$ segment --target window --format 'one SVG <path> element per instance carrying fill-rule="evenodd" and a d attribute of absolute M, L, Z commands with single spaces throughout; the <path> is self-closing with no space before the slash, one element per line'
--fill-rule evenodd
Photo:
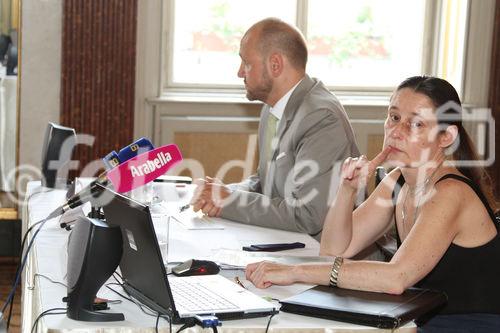
<path fill-rule="evenodd" d="M 439 48 L 437 68 L 435 72 L 437 76 L 444 78 L 454 85 L 460 95 L 462 95 L 463 83 L 463 77 L 465 54 L 465 45 L 468 17 L 468 5 L 467 0 L 453 0 L 443 2 L 441 7 L 442 15 L 442 19 L 440 23 Z"/>
<path fill-rule="evenodd" d="M 170 0 L 170 7 L 166 12 L 169 34 L 164 56 L 166 60 L 164 88 L 169 89 L 220 88 L 243 89 L 242 81 L 236 75 L 240 62 L 238 54 L 240 39 L 249 26 L 264 17 L 275 16 L 300 28 L 306 37 L 309 50 L 308 73 L 321 79 L 327 85 L 337 91 L 389 91 L 404 78 L 412 75 L 435 73 L 460 78 L 463 63 L 459 61 L 464 49 L 455 45 L 463 45 L 465 34 L 465 24 L 449 23 L 464 20 L 468 0 L 442 0 L 438 2 L 421 0 L 360 0 L 354 1 L 334 0 L 254 0 L 250 2 L 245 0 Z M 437 30 L 441 36 L 448 34 L 446 38 L 433 38 Z M 441 45 L 434 51 L 436 39 Z M 449 55 L 453 57 L 451 63 L 446 60 Z M 446 20 L 440 19 L 441 11 Z"/>
<path fill-rule="evenodd" d="M 252 24 L 261 19 L 270 16 L 277 16 L 291 24 L 295 23 L 296 11 L 292 0 L 254 0 L 250 1 L 240 0 L 180 0 L 175 2 L 175 8 L 173 36 L 173 45 L 171 75 L 170 85 L 202 84 L 207 85 L 241 85 L 241 80 L 237 76 L 237 71 L 240 63 L 239 52 L 239 43 L 244 33 Z"/>
<path fill-rule="evenodd" d="M 308 71 L 314 76 L 320 77 L 328 86 L 347 87 L 391 87 L 400 82 L 402 78 L 422 72 L 422 50 L 424 27 L 425 2 L 421 0 L 402 1 L 396 0 L 345 1 L 341 0 L 311 0 L 308 7 L 307 26 L 307 39 L 310 52 L 310 58 Z"/>

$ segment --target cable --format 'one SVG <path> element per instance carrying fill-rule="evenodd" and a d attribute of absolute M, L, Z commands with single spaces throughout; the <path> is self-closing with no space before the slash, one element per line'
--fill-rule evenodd
<path fill-rule="evenodd" d="M 22 259 L 23 252 L 24 248 L 24 246 L 27 236 L 35 226 L 41 223 L 48 218 L 45 218 L 31 225 L 27 230 L 24 236 L 21 244 L 20 255 L 20 259 Z M 47 193 L 56 190 L 54 189 L 49 189 L 46 191 L 42 190 L 30 194 L 26 200 L 27 213 L 28 221 L 30 218 L 29 202 L 35 195 L 43 193 Z"/>
<path fill-rule="evenodd" d="M 43 190 L 43 189 L 37 192 L 31 193 L 26 199 L 27 214 L 28 220 L 30 217 L 29 202 L 34 196 L 38 194 L 51 192 L 55 190 L 56 189 L 51 189 Z"/>
<path fill-rule="evenodd" d="M 123 279 L 121 275 L 115 271 L 112 276 L 117 283 L 121 286 L 123 286 Z M 121 281 L 119 281 L 117 277 L 115 276 L 117 275 L 119 276 Z"/>
<path fill-rule="evenodd" d="M 179 333 L 188 328 L 195 326 L 195 325 L 194 321 L 189 321 L 187 322 L 176 331 L 176 333 Z"/>
<path fill-rule="evenodd" d="M 135 302 L 132 299 L 126 296 L 121 293 L 110 287 L 108 286 L 113 285 L 117 285 L 121 286 L 120 284 L 114 283 L 109 283 L 105 285 L 106 287 L 121 297 L 131 302 Z"/>
<path fill-rule="evenodd" d="M 31 330 L 31 333 L 35 332 L 35 331 L 37 328 L 38 322 L 43 316 L 48 315 L 52 315 L 65 314 L 67 313 L 66 308 L 53 308 L 44 311 L 38 315 L 38 316 L 35 320 Z M 58 311 L 60 310 L 65 312 L 51 312 L 54 311 Z"/>
<path fill-rule="evenodd" d="M 36 273 L 33 278 L 32 285 L 33 285 L 32 289 L 34 289 L 35 281 L 36 277 L 42 277 L 54 284 L 57 284 L 67 288 L 67 285 L 65 283 L 58 281 L 56 281 L 51 278 L 47 276 L 42 274 Z"/>
<path fill-rule="evenodd" d="M 27 237 L 34 227 L 45 221 L 45 219 L 43 219 L 31 225 L 27 230 L 24 236 L 23 237 L 21 245 L 20 254 L 20 259 L 22 259 L 22 256 L 24 251 L 24 247 Z"/>
<path fill-rule="evenodd" d="M 169 324 L 169 332 L 172 332 L 172 321 L 169 315 L 161 315 L 160 311 L 155 314 L 151 313 L 149 313 L 145 310 L 144 310 L 143 306 L 147 308 L 150 312 L 155 312 L 154 310 L 150 308 L 146 305 L 141 304 L 134 300 L 132 296 L 129 294 L 127 290 L 123 288 L 123 281 L 121 284 L 118 280 L 115 275 L 115 274 L 119 276 L 121 279 L 121 275 L 117 272 L 115 271 L 113 274 L 113 278 L 118 282 L 116 283 L 107 283 L 106 287 L 127 300 L 133 303 L 140 308 L 142 312 L 150 316 L 157 316 L 157 319 L 155 327 L 158 328 L 159 320 L 160 317 L 166 320 Z M 125 296 L 117 291 L 109 287 L 109 285 L 116 285 L 120 286 L 124 290 L 127 295 L 128 296 Z"/>
<path fill-rule="evenodd" d="M 13 308 L 14 298 L 10 303 L 9 310 L 6 327 L 8 329 L 10 326 L 11 317 L 12 317 Z"/>
<path fill-rule="evenodd" d="M 42 220 L 35 223 L 28 229 L 23 237 L 20 250 L 19 257 L 20 262 L 21 264 L 24 248 L 25 242 L 27 238 L 28 235 L 35 226 L 44 221 Z M 29 219 L 29 201 L 36 195 L 42 193 L 46 193 L 54 190 L 55 189 L 50 189 L 47 191 L 42 190 L 32 193 L 26 198 L 27 215 Z M 12 300 L 11 299 L 10 304 L 7 322 L 7 330 L 10 326 L 10 323 L 12 315 L 13 305 L 13 301 L 15 296 L 15 292 L 14 291 L 14 296 Z M 19 269 L 20 267 L 18 263 L 15 274 L 16 278 L 19 273 Z"/>
<path fill-rule="evenodd" d="M 121 297 L 133 303 L 140 308 L 141 311 L 145 314 L 149 316 L 152 316 L 157 317 L 156 325 L 155 326 L 157 332 L 160 317 L 166 320 L 169 324 L 169 332 L 172 332 L 172 323 L 171 318 L 167 315 L 160 315 L 162 314 L 151 309 L 147 306 L 139 303 L 134 300 L 130 294 L 124 289 L 128 296 L 126 296 L 121 293 L 110 287 L 110 285 L 117 285 L 122 287 L 123 288 L 122 284 L 118 283 L 109 283 L 105 285 L 105 286 L 112 291 Z M 146 307 L 149 311 L 153 312 L 157 312 L 155 313 L 149 313 L 143 308 Z"/>
<path fill-rule="evenodd" d="M 155 328 L 155 332 L 158 333 L 158 328 L 159 320 L 161 316 L 160 312 L 159 311 L 156 319 Z"/>
<path fill-rule="evenodd" d="M 20 258 L 20 262 L 16 270 L 15 278 L 10 292 L 4 305 L 1 310 L 2 314 L 10 303 L 8 319 L 7 324 L 7 329 L 10 325 L 10 323 L 12 312 L 14 296 L 20 281 L 22 271 L 23 271 L 26 264 L 29 253 L 34 243 L 36 237 L 45 223 L 49 220 L 54 217 L 52 213 L 45 218 L 31 225 L 27 230 L 22 240 L 20 252 L 19 256 Z M 27 214 L 29 219 L 29 201 L 36 195 L 41 193 L 45 193 L 55 190 L 50 188 L 48 191 L 43 190 L 30 194 L 26 200 L 27 208 Z M 29 243 L 27 249 L 25 254 L 24 249 L 27 238 L 30 233 L 36 225 L 40 225 L 33 236 Z"/>
<path fill-rule="evenodd" d="M 1 311 L 0 312 L 4 313 L 5 310 L 10 303 L 13 299 L 16 290 L 20 280 L 21 274 L 26 264 L 29 253 L 31 249 L 38 234 L 45 223 L 46 223 L 47 219 L 46 219 L 36 223 L 39 224 L 40 222 L 40 225 L 33 236 L 28 245 L 26 252 L 23 257 L 18 270 L 17 271 L 13 286 Z"/>
<path fill-rule="evenodd" d="M 0 312 L 4 313 L 6 308 L 10 303 L 12 308 L 12 304 L 18 284 L 19 285 L 20 280 L 22 271 L 26 265 L 29 253 L 35 241 L 36 237 L 42 228 L 45 223 L 50 219 L 48 217 L 43 220 L 37 222 L 29 228 L 23 239 L 24 242 L 28 234 L 36 225 L 40 224 L 38 228 L 29 243 L 26 252 L 22 258 L 17 270 L 15 279 L 14 280 L 13 285 L 5 303 Z M 11 316 L 12 310 L 9 311 L 9 312 Z M 24 243 L 22 245 L 24 248 Z"/>
<path fill-rule="evenodd" d="M 133 303 L 140 308 L 140 309 L 145 315 L 156 317 L 158 312 L 154 311 L 148 307 L 137 302 L 132 298 L 124 295 L 121 293 L 110 287 L 110 285 L 117 285 L 122 286 L 119 284 L 113 283 L 109 283 L 105 285 L 105 286 L 112 291 L 121 297 Z M 146 307 L 148 311 L 147 311 L 143 308 Z"/>
<path fill-rule="evenodd" d="M 268 322 L 266 328 L 265 333 L 269 333 L 268 332 L 272 318 L 276 315 L 274 314 L 273 314 L 269 317 Z"/>

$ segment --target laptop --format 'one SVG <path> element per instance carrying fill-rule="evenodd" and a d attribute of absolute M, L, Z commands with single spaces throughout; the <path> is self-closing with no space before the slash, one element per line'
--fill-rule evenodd
<path fill-rule="evenodd" d="M 129 294 L 155 311 L 170 317 L 175 324 L 182 323 L 196 315 L 216 315 L 220 320 L 239 319 L 269 316 L 278 312 L 276 306 L 220 275 L 213 275 L 182 277 L 167 275 L 154 229 L 149 207 L 108 189 L 104 189 L 107 204 L 103 207 L 106 218 L 108 224 L 120 226 L 123 240 L 123 253 L 120 265 L 123 281 L 123 287 Z"/>
<path fill-rule="evenodd" d="M 400 295 L 393 295 L 382 293 L 352 290 L 322 286 L 317 286 L 299 294 L 280 301 L 282 305 L 280 311 L 303 315 L 381 328 L 394 329 L 412 320 L 424 317 L 428 313 L 444 305 L 447 301 L 446 295 L 442 292 L 425 289 L 411 288 Z"/>

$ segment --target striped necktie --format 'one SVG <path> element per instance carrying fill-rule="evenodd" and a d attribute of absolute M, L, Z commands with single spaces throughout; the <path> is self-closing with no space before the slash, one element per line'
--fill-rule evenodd
<path fill-rule="evenodd" d="M 272 144 L 273 138 L 275 137 L 277 130 L 277 124 L 280 120 L 270 112 L 267 121 L 267 123 L 265 141 L 265 145 L 267 161 L 270 161 L 272 157 L 272 153 L 273 149 Z"/>

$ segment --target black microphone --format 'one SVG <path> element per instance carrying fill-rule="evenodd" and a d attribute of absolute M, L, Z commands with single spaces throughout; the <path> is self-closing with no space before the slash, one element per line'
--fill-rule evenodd
<path fill-rule="evenodd" d="M 105 171 L 98 176 L 96 180 L 92 181 L 89 185 L 74 195 L 69 199 L 67 201 L 61 208 L 63 213 L 69 210 L 77 207 L 83 204 L 88 201 L 93 197 L 97 197 L 100 193 L 103 187 L 107 187 L 110 183 L 109 179 L 108 179 Z"/>
<path fill-rule="evenodd" d="M 74 195 L 66 201 L 66 203 L 59 207 L 50 214 L 46 219 L 50 219 L 61 215 L 72 209 L 76 208 L 82 205 L 90 200 L 99 196 L 103 189 L 103 188 L 108 186 L 110 182 L 106 175 L 105 171 L 98 176 L 96 180 L 92 181 L 89 185 Z M 67 223 L 61 223 L 61 227 L 64 228 L 69 224 Z"/>
<path fill-rule="evenodd" d="M 96 180 L 92 181 L 89 185 L 68 199 L 65 204 L 59 207 L 49 214 L 48 219 L 54 218 L 59 216 L 70 210 L 82 205 L 90 200 L 99 196 L 104 188 L 109 186 L 111 182 L 107 177 L 107 170 L 98 176 Z M 122 157 L 124 160 L 119 161 L 120 164 L 135 157 L 140 153 L 154 149 L 154 147 L 148 139 L 142 138 L 123 148 L 121 151 L 127 151 L 127 154 Z M 64 226 L 60 225 L 64 229 L 68 224 L 64 222 Z"/>

